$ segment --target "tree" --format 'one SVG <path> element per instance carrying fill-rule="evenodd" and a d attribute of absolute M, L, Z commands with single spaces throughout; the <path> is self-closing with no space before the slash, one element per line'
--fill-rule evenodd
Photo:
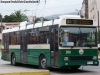
<path fill-rule="evenodd" d="M 43 21 L 50 21 L 46 18 L 44 18 Z"/>
<path fill-rule="evenodd" d="M 8 16 L 9 15 L 5 15 L 3 19 L 2 18 L 3 22 L 20 22 L 28 20 L 26 15 L 24 14 L 20 11 L 17 11 L 15 12 Z M 35 23 L 39 22 L 40 20 L 41 22 L 41 18 L 37 17 L 39 18 L 36 18 Z M 43 17 L 43 21 L 50 21 L 48 19 L 44 18 Z"/>
<path fill-rule="evenodd" d="M 36 18 L 35 23 L 38 23 L 36 22 L 41 21 L 41 19 L 40 18 Z"/>
<path fill-rule="evenodd" d="M 3 19 L 2 18 L 3 22 L 11 22 L 10 16 L 6 15 L 5 15 Z"/>
<path fill-rule="evenodd" d="M 0 22 L 2 19 L 2 15 L 0 13 Z"/>
<path fill-rule="evenodd" d="M 35 23 L 38 23 L 36 22 L 41 21 L 41 18 L 36 18 Z M 43 18 L 43 21 L 50 21 L 46 18 Z"/>
<path fill-rule="evenodd" d="M 4 16 L 3 21 L 4 22 L 21 22 L 26 20 L 27 16 L 24 14 L 20 12 L 22 11 L 17 11 L 13 13 L 9 16 L 7 15 Z"/>
<path fill-rule="evenodd" d="M 10 16 L 14 17 L 16 22 L 21 22 L 26 20 L 27 16 L 24 14 L 20 12 L 22 11 L 16 11 L 16 12 L 11 14 Z"/>

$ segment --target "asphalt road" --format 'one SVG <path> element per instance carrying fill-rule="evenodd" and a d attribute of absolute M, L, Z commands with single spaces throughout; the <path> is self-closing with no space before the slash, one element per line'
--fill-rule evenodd
<path fill-rule="evenodd" d="M 86 66 L 88 67 L 84 66 L 82 71 L 82 67 L 78 70 L 77 71 L 73 71 L 65 69 L 51 69 L 53 68 L 49 69 L 50 71 L 50 75 L 100 75 L 100 66 Z M 13 72 L 26 71 L 38 71 L 39 70 L 37 66 L 27 65 L 23 65 L 21 64 L 17 66 L 13 66 L 9 63 L 11 62 L 7 62 L 0 59 L 0 73 L 5 72 Z M 1 58 L 1 53 L 0 56 Z"/>

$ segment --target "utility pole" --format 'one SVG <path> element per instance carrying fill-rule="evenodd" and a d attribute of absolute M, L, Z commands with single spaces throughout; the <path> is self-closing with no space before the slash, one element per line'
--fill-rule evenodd
<path fill-rule="evenodd" d="M 99 11 L 97 11 L 98 13 L 98 32 L 99 30 Z"/>
<path fill-rule="evenodd" d="M 2 27 L 2 16 L 0 12 L 1 18 L 0 17 L 1 25 Z"/>
<path fill-rule="evenodd" d="M 2 16 L 0 12 L 1 17 L 0 18 L 1 25 L 0 28 L 0 34 L 2 31 Z"/>

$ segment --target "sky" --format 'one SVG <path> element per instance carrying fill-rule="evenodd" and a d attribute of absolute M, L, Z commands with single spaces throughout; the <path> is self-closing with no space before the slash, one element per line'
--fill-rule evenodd
<path fill-rule="evenodd" d="M 0 13 L 4 16 L 5 15 L 9 15 L 14 12 L 18 10 L 19 10 L 23 11 L 21 12 L 27 15 L 28 16 L 36 16 L 41 17 L 48 16 L 56 14 L 62 14 L 66 13 L 79 11 L 81 9 L 82 3 L 83 0 L 46 0 L 46 4 L 45 5 L 45 0 L 40 0 L 40 1 L 39 5 L 38 3 L 0 3 Z M 26 10 L 28 11 L 25 11 Z"/>

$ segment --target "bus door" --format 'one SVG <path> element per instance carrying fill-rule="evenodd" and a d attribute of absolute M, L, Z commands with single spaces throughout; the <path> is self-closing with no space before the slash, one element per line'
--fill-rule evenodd
<path fill-rule="evenodd" d="M 51 26 L 50 29 L 50 44 L 51 58 L 51 66 L 53 66 L 57 67 L 58 65 L 58 25 L 54 25 L 56 26 Z"/>
<path fill-rule="evenodd" d="M 3 50 L 4 55 L 4 59 L 7 60 L 9 59 L 9 33 L 5 33 L 7 34 L 4 34 L 3 38 L 4 38 L 3 42 L 4 46 L 4 52 Z"/>
<path fill-rule="evenodd" d="M 21 63 L 27 63 L 27 30 L 23 30 L 22 32 L 21 30 L 21 36 L 20 34 L 21 38 L 21 42 L 20 46 L 21 52 Z"/>

